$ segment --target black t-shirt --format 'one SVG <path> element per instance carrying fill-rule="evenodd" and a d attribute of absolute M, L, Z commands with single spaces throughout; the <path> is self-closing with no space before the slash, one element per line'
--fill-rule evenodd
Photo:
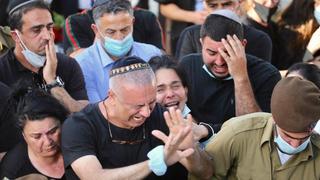
<path fill-rule="evenodd" d="M 249 54 L 253 55 L 266 61 L 271 62 L 272 52 L 272 42 L 268 35 L 262 31 L 261 31 L 249 26 L 243 25 L 244 37 L 247 41 L 245 48 L 246 53 Z M 187 55 L 194 53 L 201 53 L 202 47 L 202 46 L 200 42 L 200 35 L 201 25 L 194 25 L 185 29 L 181 34 L 178 42 L 177 47 L 176 57 L 181 58 L 182 58 Z"/>
<path fill-rule="evenodd" d="M 215 132 L 217 132 L 225 121 L 235 116 L 235 103 L 234 80 L 228 80 L 224 81 L 215 79 L 209 76 L 206 71 L 202 68 L 203 64 L 202 54 L 192 54 L 183 58 L 180 63 L 180 67 L 186 71 L 189 88 L 188 89 L 188 98 L 187 105 L 191 110 L 191 114 L 198 120 L 203 122 L 210 123 L 214 125 Z M 254 56 L 247 55 L 247 68 L 249 77 L 255 98 L 262 111 L 266 112 L 270 112 L 270 101 L 272 93 L 274 87 L 281 77 L 277 69 L 268 62 L 261 60 Z"/>
<path fill-rule="evenodd" d="M 41 73 L 35 73 L 25 68 L 16 58 L 13 52 L 13 49 L 11 49 L 6 53 L 0 57 L 0 82 L 1 82 L 12 88 L 14 87 L 16 83 L 22 80 L 32 83 L 30 86 L 34 85 L 39 87 L 45 83 L 42 77 Z M 87 100 L 88 98 L 86 92 L 83 75 L 79 65 L 75 60 L 67 56 L 58 53 L 57 55 L 58 63 L 56 75 L 61 77 L 65 84 L 64 87 L 66 91 L 70 94 L 70 96 L 76 100 Z M 8 150 L 21 139 L 21 134 L 18 129 L 14 118 L 4 120 L 0 128 L 4 130 L 0 132 L 0 137 L 6 138 L 3 145 L 1 140 L 1 144 L 0 147 L 3 147 L 3 152 Z M 10 143 L 7 142 L 10 137 Z"/>
<path fill-rule="evenodd" d="M 32 164 L 28 156 L 27 143 L 26 145 L 25 141 L 22 141 L 14 147 L 11 151 L 7 152 L 3 159 L 2 158 L 0 169 L 0 179 L 2 179 L 6 177 L 10 179 L 15 179 L 26 175 L 33 174 L 40 174 L 45 176 L 49 178 L 50 179 L 57 179 L 55 178 L 49 177 L 43 174 L 36 169 Z M 64 175 L 61 179 L 65 179 Z"/>
<path fill-rule="evenodd" d="M 92 17 L 92 12 L 93 11 L 89 10 L 69 16 L 66 20 L 65 27 L 63 33 L 63 37 L 64 35 L 63 41 L 64 51 L 68 53 L 76 49 L 81 48 L 85 48 L 90 46 L 94 43 L 95 35 L 91 28 L 91 24 L 94 24 L 94 21 Z M 162 41 L 162 31 L 160 25 L 156 16 L 151 12 L 146 10 L 140 9 L 135 9 L 134 12 L 135 21 L 133 27 L 133 37 L 135 41 L 143 43 L 151 44 L 163 50 Z"/>
<path fill-rule="evenodd" d="M 72 170 L 71 165 L 75 160 L 83 156 L 90 155 L 96 156 L 103 168 L 117 168 L 134 164 L 147 160 L 147 153 L 156 146 L 163 144 L 160 140 L 151 135 L 151 131 L 157 129 L 162 131 L 168 135 L 168 129 L 163 118 L 161 106 L 157 105 L 149 117 L 143 125 L 132 130 L 125 129 L 117 127 L 108 122 L 101 113 L 97 104 L 89 104 L 86 108 L 79 112 L 74 114 L 65 121 L 62 128 L 62 150 L 64 158 L 66 170 L 66 177 L 72 179 L 78 179 Z M 157 177 L 153 174 L 149 175 L 148 178 L 173 179 L 173 178 L 186 179 L 187 173 L 185 169 L 179 164 L 169 167 L 165 176 Z M 112 139 L 117 140 L 124 140 L 131 141 L 144 139 L 141 143 L 130 145 L 132 144 L 121 144 L 113 143 Z M 109 128 L 111 129 L 112 138 L 111 140 Z"/>
<path fill-rule="evenodd" d="M 193 25 L 193 23 L 178 21 L 173 20 L 172 22 L 170 36 L 171 52 L 174 54 L 176 51 L 176 47 L 180 34 L 183 30 L 189 26 Z M 157 2 L 161 4 L 168 4 L 172 3 L 176 5 L 180 8 L 184 10 L 190 11 L 194 11 L 195 9 L 196 0 L 154 0 Z"/>
<path fill-rule="evenodd" d="M 60 77 L 64 82 L 64 87 L 66 91 L 70 94 L 70 96 L 76 100 L 88 100 L 88 99 L 85 87 L 84 78 L 80 67 L 78 63 L 72 58 L 59 53 L 57 53 L 58 64 L 57 67 L 56 75 Z M 42 73 L 35 73 L 25 68 L 16 58 L 13 52 L 13 49 L 7 52 L 7 53 L 0 57 L 0 81 L 12 88 L 14 84 L 20 80 L 24 79 L 32 82 L 37 86 L 44 83 L 43 76 L 42 78 Z"/>

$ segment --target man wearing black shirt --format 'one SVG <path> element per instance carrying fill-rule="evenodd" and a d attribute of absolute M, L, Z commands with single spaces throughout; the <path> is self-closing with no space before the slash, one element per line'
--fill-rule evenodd
<path fill-rule="evenodd" d="M 66 177 L 72 179 L 77 177 L 81 179 L 103 179 L 107 178 L 114 179 L 141 179 L 145 178 L 152 179 L 158 178 L 163 179 L 187 179 L 187 171 L 179 164 L 171 166 L 166 173 L 166 167 L 171 165 L 194 152 L 188 147 L 193 147 L 193 139 L 190 130 L 192 122 L 190 118 L 188 122 L 182 118 L 179 121 L 171 114 L 176 110 L 170 109 L 170 115 L 175 121 L 168 120 L 169 114 L 163 118 L 162 114 L 163 112 L 160 106 L 156 104 L 156 89 L 155 76 L 148 64 L 138 57 L 127 57 L 116 61 L 110 72 L 110 88 L 106 99 L 98 103 L 89 105 L 84 109 L 68 118 L 62 128 L 62 151 L 64 158 L 66 170 Z M 170 130 L 170 135 L 163 148 L 161 141 L 156 138 L 164 139 L 159 136 L 159 131 L 153 131 L 157 129 L 167 134 Z M 176 152 L 178 147 L 184 149 L 180 154 Z M 191 137 L 191 141 L 181 141 L 183 140 Z M 179 110 L 177 112 L 182 116 Z M 162 133 L 162 137 L 166 136 Z"/>
<path fill-rule="evenodd" d="M 202 26 L 201 32 L 202 54 L 194 54 L 184 57 L 181 61 L 180 65 L 186 72 L 189 83 L 188 96 L 188 106 L 191 110 L 193 116 L 201 121 L 213 124 L 214 130 L 218 132 L 223 122 L 232 117 L 254 112 L 263 111 L 270 112 L 270 101 L 272 90 L 276 83 L 281 78 L 279 72 L 269 63 L 252 56 L 246 55 L 244 49 L 246 42 L 243 38 L 243 29 L 240 20 L 236 14 L 229 10 L 218 10 L 208 16 L 205 22 Z"/>
<path fill-rule="evenodd" d="M 10 50 L 0 58 L 0 81 L 9 86 L 10 87 L 22 78 L 30 80 L 31 84 L 44 88 L 48 91 L 64 105 L 69 111 L 74 112 L 81 110 L 88 102 L 82 72 L 77 62 L 66 56 L 61 54 L 56 54 L 54 46 L 53 22 L 50 10 L 44 2 L 40 1 L 34 1 L 14 0 L 9 2 L 9 14 L 11 33 L 12 37 L 15 42 L 15 48 Z"/>
<path fill-rule="evenodd" d="M 244 38 L 248 42 L 245 48 L 246 53 L 250 54 L 267 61 L 271 63 L 272 51 L 272 42 L 270 38 L 267 34 L 262 31 L 258 30 L 253 27 L 243 24 Z M 201 25 L 193 25 L 183 30 L 180 36 L 179 40 L 177 44 L 177 48 L 176 57 L 181 58 L 188 54 L 195 53 L 200 53 L 202 48 L 200 41 L 200 33 Z M 239 0 L 205 0 L 204 3 L 206 8 L 209 12 L 213 12 L 220 9 L 228 9 L 236 13 L 236 14 L 240 14 L 240 4 Z M 242 22 L 243 22 L 244 18 L 241 18 Z"/>

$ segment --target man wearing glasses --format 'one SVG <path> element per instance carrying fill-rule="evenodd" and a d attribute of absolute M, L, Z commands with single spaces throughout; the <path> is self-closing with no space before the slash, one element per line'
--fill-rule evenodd
<path fill-rule="evenodd" d="M 278 82 L 274 89 L 271 101 L 271 114 L 267 113 L 254 113 L 231 119 L 225 123 L 221 130 L 207 146 L 204 152 L 196 153 L 189 157 L 190 169 L 193 175 L 199 178 L 230 179 L 282 179 L 299 180 L 304 179 L 313 180 L 320 179 L 320 158 L 319 154 L 320 148 L 320 135 L 313 130 L 320 117 L 320 89 L 312 82 L 296 77 L 287 77 Z"/>
<path fill-rule="evenodd" d="M 174 110 L 170 109 L 170 115 L 166 111 L 164 120 L 163 116 L 163 112 L 159 104 L 156 104 L 156 87 L 155 76 L 152 70 L 145 61 L 135 56 L 118 59 L 114 64 L 109 74 L 110 78 L 109 83 L 110 87 L 105 100 L 97 103 L 88 105 L 85 109 L 68 118 L 62 128 L 62 152 L 65 160 L 66 174 L 67 179 L 72 179 L 77 177 L 81 179 L 144 179 L 187 179 L 187 172 L 181 165 L 176 163 L 193 152 L 193 138 L 190 130 L 192 122 L 191 117 L 187 121 L 182 118 L 175 118 Z M 163 134 L 155 130 L 159 130 L 166 134 L 170 134 L 168 138 Z M 158 137 L 165 142 L 164 148 L 162 144 Z M 178 116 L 182 116 L 180 111 L 178 109 Z M 186 138 L 191 141 L 182 141 Z M 171 164 L 172 166 L 166 170 Z"/>

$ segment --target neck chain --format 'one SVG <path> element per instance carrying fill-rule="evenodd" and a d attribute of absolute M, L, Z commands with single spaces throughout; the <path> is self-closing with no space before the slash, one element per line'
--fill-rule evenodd
<path fill-rule="evenodd" d="M 118 144 L 128 144 L 133 145 L 138 144 L 144 141 L 146 137 L 145 126 L 145 122 L 143 125 L 143 138 L 141 139 L 131 141 L 123 140 L 118 140 L 113 138 L 113 136 L 110 126 L 109 118 L 108 113 L 108 111 L 104 101 L 102 103 L 105 109 L 106 117 L 108 126 L 109 134 L 110 137 L 112 142 Z"/>

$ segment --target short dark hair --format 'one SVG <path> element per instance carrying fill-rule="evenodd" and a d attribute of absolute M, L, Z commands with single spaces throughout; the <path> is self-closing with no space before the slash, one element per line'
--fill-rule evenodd
<path fill-rule="evenodd" d="M 244 37 L 243 28 L 241 24 L 233 20 L 223 16 L 215 14 L 210 14 L 206 19 L 204 23 L 201 27 L 200 34 L 201 39 L 208 36 L 209 37 L 213 40 L 216 41 L 220 42 L 222 38 L 226 38 L 227 35 L 234 35 L 234 34 L 242 41 Z"/>
<path fill-rule="evenodd" d="M 47 92 L 37 87 L 32 87 L 28 85 L 28 81 L 20 81 L 14 85 L 14 88 L 10 97 L 9 103 L 11 107 L 16 113 L 17 124 L 22 131 L 27 121 L 40 121 L 47 117 L 51 117 L 55 118 L 62 124 L 67 117 L 69 112 L 59 101 Z"/>
<path fill-rule="evenodd" d="M 296 63 L 289 67 L 289 68 L 285 76 L 293 72 L 296 72 L 303 77 L 303 78 L 312 82 L 320 89 L 320 70 L 317 66 L 313 64 L 301 63 Z"/>
<path fill-rule="evenodd" d="M 167 55 L 163 55 L 159 56 L 155 56 L 150 59 L 149 62 L 148 62 L 155 74 L 156 72 L 156 71 L 163 68 L 166 69 L 170 69 L 174 70 L 180 79 L 183 86 L 188 88 L 187 80 L 186 79 L 186 75 L 184 70 L 178 66 L 177 62 L 174 57 Z"/>
<path fill-rule="evenodd" d="M 23 15 L 30 11 L 34 9 L 40 9 L 49 10 L 47 11 L 51 13 L 51 11 L 47 4 L 41 0 L 35 0 L 37 1 L 33 1 L 15 10 L 9 14 L 9 25 L 12 30 L 17 29 L 20 31 L 22 30 L 22 26 L 23 24 L 22 19 Z M 9 3 L 9 7 L 10 9 L 10 5 Z M 9 9 L 8 10 L 9 12 Z"/>
<path fill-rule="evenodd" d="M 131 15 L 133 15 L 133 9 L 130 2 L 127 0 L 108 0 L 103 3 L 100 4 L 93 8 L 93 18 L 95 22 L 105 14 L 108 13 L 108 14 L 111 13 L 116 14 L 120 12 L 127 12 Z"/>

